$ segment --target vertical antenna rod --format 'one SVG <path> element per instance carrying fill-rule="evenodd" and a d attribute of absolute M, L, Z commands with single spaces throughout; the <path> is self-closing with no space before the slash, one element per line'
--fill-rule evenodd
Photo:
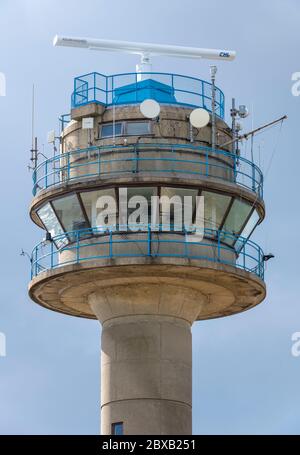
<path fill-rule="evenodd" d="M 215 100 L 216 89 L 215 84 L 215 76 L 217 71 L 217 67 L 213 65 L 210 66 L 211 79 L 212 87 L 211 85 L 212 91 L 212 121 L 211 138 L 212 150 L 214 150 L 216 145 L 216 116 L 215 109 L 216 111 Z"/>
<path fill-rule="evenodd" d="M 235 98 L 232 98 L 231 116 L 232 118 L 232 126 L 233 142 L 232 140 L 233 146 L 233 153 L 237 154 L 238 144 L 237 138 L 236 121 L 236 117 L 237 113 L 235 105 Z"/>
<path fill-rule="evenodd" d="M 37 136 L 36 138 L 34 134 L 35 120 L 35 87 L 33 83 L 32 90 L 32 137 L 32 141 L 31 156 L 30 160 L 32 163 L 32 167 L 29 167 L 34 170 L 35 170 L 37 166 L 38 151 L 37 148 Z"/>

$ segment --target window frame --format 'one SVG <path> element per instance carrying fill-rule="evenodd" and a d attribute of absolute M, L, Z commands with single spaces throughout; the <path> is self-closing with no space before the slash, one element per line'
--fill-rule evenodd
<path fill-rule="evenodd" d="M 119 421 L 117 422 L 112 422 L 111 425 L 111 435 L 117 436 L 121 436 L 124 435 L 124 423 L 123 421 Z M 121 428 L 121 434 L 117 434 L 115 431 L 115 430 L 119 425 Z"/>
<path fill-rule="evenodd" d="M 115 137 L 127 136 L 131 137 L 132 136 L 143 136 L 152 135 L 153 133 L 152 122 L 149 120 L 140 120 L 134 119 L 136 120 L 128 121 L 129 120 L 123 121 L 119 121 L 115 122 L 115 125 L 121 125 L 121 130 L 120 134 L 115 134 Z M 128 133 L 128 125 L 131 125 L 135 123 L 143 123 L 147 125 L 147 132 L 143 133 L 136 134 Z M 108 122 L 106 123 L 99 123 L 98 139 L 105 139 L 109 138 L 114 137 L 113 134 L 105 136 L 102 135 L 102 131 L 104 126 L 113 126 L 113 122 Z"/>
<path fill-rule="evenodd" d="M 66 195 L 65 198 L 72 195 L 76 195 L 84 218 L 87 223 L 87 229 L 92 229 L 93 227 L 86 211 L 85 205 L 81 196 L 84 193 L 88 193 L 101 190 L 106 190 L 110 189 L 114 190 L 117 207 L 119 209 L 119 186 L 114 186 L 112 187 L 108 186 L 103 188 L 76 190 Z M 241 227 L 238 233 L 232 234 L 233 238 L 232 242 L 227 242 L 221 239 L 221 243 L 228 245 L 234 249 L 240 235 L 250 219 L 254 211 L 257 211 L 259 218 L 257 222 L 251 231 L 247 238 L 248 239 L 251 237 L 254 231 L 261 221 L 261 215 L 259 210 L 254 204 L 247 217 Z M 61 249 L 73 243 L 73 241 L 67 233 L 66 229 L 56 211 L 53 202 L 57 199 L 63 198 L 65 196 L 60 195 L 55 197 L 51 200 L 46 202 L 50 207 L 62 232 L 65 236 L 66 241 L 64 245 L 59 245 L 55 242 L 56 248 Z M 198 197 L 204 192 L 209 191 L 210 193 L 223 194 L 218 191 L 201 187 L 169 186 L 158 184 L 150 185 L 146 188 L 153 188 L 153 192 L 160 198 L 161 196 L 162 188 L 172 188 L 198 190 Z M 222 220 L 214 236 L 210 237 L 211 238 L 217 239 L 218 232 L 222 231 L 223 228 L 235 200 L 241 199 L 231 195 L 231 199 L 228 205 Z M 46 232 L 49 232 L 38 212 L 44 207 L 43 203 L 36 208 L 35 212 L 42 225 Z M 116 225 L 119 229 L 119 213 L 116 214 Z M 160 203 L 159 218 L 159 225 L 161 222 L 162 212 Z M 101 234 L 91 232 L 86 238 Z M 130 187 L 133 188 L 138 189 L 139 185 Z M 195 220 L 195 210 L 193 216 L 193 224 Z M 183 233 L 183 231 L 178 231 L 174 230 L 173 232 Z M 250 204 L 249 201 L 243 200 L 244 202 Z M 143 184 L 141 188 L 145 188 Z"/>
<path fill-rule="evenodd" d="M 145 136 L 151 134 L 152 134 L 152 122 L 151 122 L 148 120 L 135 120 L 133 121 L 125 121 L 124 124 L 123 129 L 124 127 L 124 135 L 127 136 Z M 136 123 L 148 125 L 147 126 L 147 129 L 148 131 L 144 133 L 135 134 L 131 133 L 128 133 L 128 125 L 138 124 Z"/>
<path fill-rule="evenodd" d="M 113 128 L 113 122 L 108 122 L 106 123 L 99 123 L 99 126 L 98 139 L 105 139 L 110 138 L 114 136 L 113 134 L 104 136 L 102 135 L 102 131 L 104 126 L 112 126 Z M 123 136 L 124 127 L 123 124 L 125 122 L 120 121 L 116 121 L 118 122 L 115 122 L 115 126 L 120 124 L 121 126 L 121 130 L 120 134 L 115 134 L 115 137 L 118 137 Z"/>

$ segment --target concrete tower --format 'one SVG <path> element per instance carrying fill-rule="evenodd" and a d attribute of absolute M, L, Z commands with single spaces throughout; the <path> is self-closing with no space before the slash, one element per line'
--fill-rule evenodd
<path fill-rule="evenodd" d="M 224 121 L 224 95 L 217 87 L 215 93 L 215 130 L 216 146 L 212 148 L 212 122 L 199 129 L 193 128 L 189 120 L 192 110 L 201 107 L 212 113 L 211 85 L 199 79 L 174 74 L 138 73 L 108 76 L 94 73 L 75 78 L 70 118 L 64 117 L 59 154 L 38 165 L 34 173 L 34 187 L 30 215 L 33 221 L 48 232 L 46 239 L 36 246 L 32 255 L 32 276 L 28 292 L 34 301 L 46 308 L 73 316 L 98 319 L 102 326 L 101 349 L 101 434 L 192 434 L 192 348 L 191 327 L 194 322 L 238 313 L 258 305 L 265 297 L 263 253 L 249 238 L 254 229 L 264 218 L 265 212 L 262 196 L 262 173 L 255 164 L 237 155 L 232 143 L 233 131 Z M 136 229 L 132 229 L 130 218 L 136 207 L 132 198 L 127 209 L 128 220 L 120 219 L 121 208 L 135 195 L 142 195 L 150 205 L 152 196 L 176 196 L 172 199 L 170 230 L 164 229 L 162 205 L 155 218 L 146 223 L 136 222 Z M 180 202 L 187 196 L 192 196 L 193 218 L 197 209 L 195 201 L 198 195 L 204 196 L 204 238 L 195 242 L 193 230 L 185 226 L 179 228 L 174 220 L 182 209 Z M 116 221 L 109 226 L 100 221 L 105 208 L 99 203 L 101 196 L 108 196 L 116 201 Z M 140 105 L 146 99 L 156 100 L 160 106 L 159 118 L 150 120 L 141 113 Z"/>

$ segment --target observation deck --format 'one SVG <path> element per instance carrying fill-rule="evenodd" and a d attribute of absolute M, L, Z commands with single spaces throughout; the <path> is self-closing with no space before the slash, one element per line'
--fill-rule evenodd
<path fill-rule="evenodd" d="M 205 108 L 211 115 L 212 105 L 212 87 L 210 83 L 193 77 L 167 73 L 127 73 L 107 76 L 94 72 L 75 78 L 70 115 L 62 117 L 63 126 L 60 141 L 60 153 L 39 164 L 33 174 L 33 198 L 30 209 L 31 219 L 50 234 L 50 241 L 41 241 L 32 252 L 32 280 L 29 287 L 31 297 L 39 303 L 57 311 L 88 318 L 94 317 L 86 298 L 86 288 L 91 291 L 109 285 L 111 290 L 121 285 L 131 287 L 135 281 L 144 291 L 149 284 L 166 288 L 175 280 L 179 287 L 194 289 L 202 295 L 209 295 L 213 305 L 199 309 L 198 319 L 217 317 L 242 311 L 259 303 L 265 297 L 264 272 L 264 256 L 260 247 L 250 240 L 251 234 L 265 216 L 263 197 L 263 174 L 256 164 L 235 154 L 232 148 L 232 131 L 224 120 L 224 93 L 216 88 L 216 147 L 211 147 L 211 123 L 200 129 L 192 128 L 188 118 L 195 107 Z M 168 232 L 164 227 L 164 208 L 159 207 L 156 222 L 140 222 L 131 229 L 129 219 L 124 225 L 117 208 L 115 225 L 99 225 L 99 197 L 111 197 L 118 202 L 120 190 L 126 188 L 126 202 L 140 194 L 150 206 L 153 197 L 180 198 L 172 206 L 172 221 Z M 203 240 L 193 239 L 196 207 L 195 199 L 204 196 Z M 140 102 L 150 98 L 160 103 L 160 114 L 158 119 L 146 119 L 140 111 Z M 176 217 L 183 213 L 185 196 L 193 199 L 190 225 L 176 226 Z M 93 128 L 84 130 L 82 119 L 93 116 Z M 59 291 L 63 281 L 65 290 Z"/>

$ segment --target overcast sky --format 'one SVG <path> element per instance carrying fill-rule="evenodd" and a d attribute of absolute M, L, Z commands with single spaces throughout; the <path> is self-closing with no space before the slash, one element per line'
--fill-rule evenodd
<path fill-rule="evenodd" d="M 33 82 L 36 87 L 36 133 L 47 154 L 46 132 L 58 126 L 57 116 L 70 111 L 70 97 L 74 77 L 92 71 L 110 74 L 135 70 L 136 56 L 52 47 L 53 35 L 59 34 L 204 47 L 235 49 L 238 55 L 234 62 L 218 63 L 217 83 L 225 93 L 227 121 L 232 97 L 251 108 L 252 116 L 243 123 L 246 130 L 287 113 L 289 118 L 281 130 L 277 127 L 255 139 L 255 155 L 266 175 L 265 184 L 266 219 L 252 237 L 266 250 L 277 256 L 267 264 L 266 280 L 268 295 L 264 303 L 252 310 L 232 317 L 195 323 L 193 330 L 193 433 L 198 434 L 236 433 L 267 434 L 300 433 L 300 357 L 291 356 L 292 334 L 300 330 L 299 273 L 299 230 L 300 224 L 299 201 L 299 128 L 300 98 L 291 95 L 291 74 L 300 70 L 299 35 L 300 5 L 298 0 L 207 1 L 191 0 L 138 0 L 84 0 L 0 0 L 0 72 L 5 74 L 7 85 L 6 97 L 0 97 L 1 209 L 1 270 L 0 331 L 7 336 L 7 357 L 0 357 L 0 434 L 96 434 L 99 429 L 100 381 L 99 377 L 100 327 L 96 321 L 82 320 L 50 312 L 31 302 L 27 294 L 27 286 L 30 276 L 30 262 L 19 254 L 22 247 L 28 252 L 44 235 L 29 219 L 28 208 L 31 197 L 31 176 L 27 169 L 31 144 L 31 91 Z M 209 79 L 209 63 L 160 57 L 154 59 L 154 70 L 173 72 Z"/>

